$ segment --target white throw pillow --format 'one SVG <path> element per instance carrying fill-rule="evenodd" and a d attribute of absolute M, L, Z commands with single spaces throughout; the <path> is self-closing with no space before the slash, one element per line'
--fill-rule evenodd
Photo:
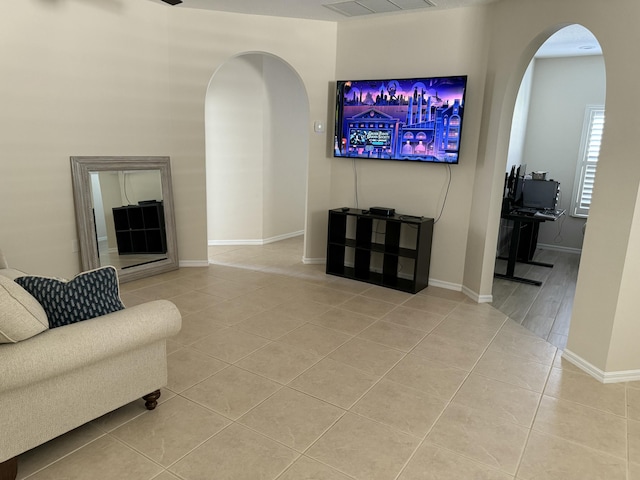
<path fill-rule="evenodd" d="M 38 301 L 12 279 L 7 276 L 0 274 L 0 344 L 5 343 L 15 343 L 29 338 L 45 331 L 49 328 L 47 316 L 44 310 Z"/>

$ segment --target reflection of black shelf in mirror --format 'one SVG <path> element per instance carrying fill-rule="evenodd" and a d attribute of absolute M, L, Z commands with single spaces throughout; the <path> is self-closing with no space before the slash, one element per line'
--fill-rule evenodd
<path fill-rule="evenodd" d="M 433 219 L 406 215 L 380 216 L 372 215 L 358 209 L 336 209 L 329 212 L 326 273 L 349 278 L 408 292 L 415 293 L 425 288 L 428 284 L 433 226 Z"/>
<path fill-rule="evenodd" d="M 156 252 L 165 253 L 166 251 L 165 240 L 163 230 L 159 228 L 153 229 L 146 229 L 146 235 L 147 247 L 150 252 Z"/>
<path fill-rule="evenodd" d="M 130 233 L 127 229 L 126 231 L 120 230 L 122 231 L 116 231 L 116 238 L 118 249 L 118 253 L 121 255 L 134 253 Z"/>
<path fill-rule="evenodd" d="M 128 214 L 125 206 L 118 208 L 113 208 L 113 212 L 114 226 L 116 232 L 127 230 L 127 232 L 130 228 Z"/>
<path fill-rule="evenodd" d="M 163 204 L 159 202 L 113 208 L 113 214 L 117 245 L 119 254 L 166 253 L 166 236 Z"/>
<path fill-rule="evenodd" d="M 129 227 L 131 229 L 144 229 L 144 222 L 142 212 L 142 208 L 138 207 L 127 207 L 127 212 Z"/>
<path fill-rule="evenodd" d="M 161 228 L 160 219 L 161 221 L 161 215 L 158 214 L 157 204 L 153 204 L 151 205 L 145 205 L 140 207 L 142 214 L 145 229 Z"/>

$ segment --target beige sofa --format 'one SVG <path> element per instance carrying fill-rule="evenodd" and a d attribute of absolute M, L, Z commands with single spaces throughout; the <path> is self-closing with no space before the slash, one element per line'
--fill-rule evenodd
<path fill-rule="evenodd" d="M 166 300 L 154 301 L 117 311 L 106 315 L 57 328 L 49 329 L 48 325 L 38 326 L 43 321 L 37 303 L 30 303 L 26 290 L 15 290 L 13 279 L 21 273 L 10 269 L 0 251 L 0 275 L 13 283 L 0 282 L 0 342 L 0 381 L 0 480 L 14 478 L 18 455 L 100 416 L 141 397 L 145 397 L 147 408 L 154 409 L 160 388 L 167 384 L 166 338 L 177 334 L 181 327 L 181 317 L 176 305 Z M 11 312 L 26 305 L 36 320 L 25 332 L 16 331 L 24 326 L 12 324 Z"/>

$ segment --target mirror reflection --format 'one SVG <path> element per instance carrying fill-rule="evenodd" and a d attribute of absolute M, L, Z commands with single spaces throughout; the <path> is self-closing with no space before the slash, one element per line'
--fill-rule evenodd
<path fill-rule="evenodd" d="M 71 163 L 77 226 L 82 270 L 89 270 L 108 265 L 112 265 L 117 268 L 120 281 L 125 282 L 177 269 L 179 265 L 176 238 L 170 163 L 169 157 L 71 157 Z"/>
<path fill-rule="evenodd" d="M 111 265 L 122 269 L 166 259 L 167 247 L 161 179 L 159 170 L 120 170 L 114 171 L 90 172 L 93 208 L 100 266 Z"/>

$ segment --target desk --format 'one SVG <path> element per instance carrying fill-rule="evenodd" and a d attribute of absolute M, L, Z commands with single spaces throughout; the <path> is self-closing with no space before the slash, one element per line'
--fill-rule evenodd
<path fill-rule="evenodd" d="M 507 258 L 507 269 L 505 274 L 494 273 L 494 277 L 537 286 L 541 286 L 542 282 L 514 275 L 516 262 L 545 267 L 552 268 L 553 264 L 532 261 L 529 257 L 525 260 L 518 260 L 518 254 L 520 239 L 520 233 L 523 223 L 531 223 L 536 235 L 540 223 L 547 221 L 555 221 L 565 213 L 565 210 L 558 210 L 540 217 L 540 213 L 536 214 L 525 214 L 521 213 L 516 210 L 512 210 L 501 215 L 502 218 L 513 221 L 513 228 L 509 244 L 509 254 Z"/>

